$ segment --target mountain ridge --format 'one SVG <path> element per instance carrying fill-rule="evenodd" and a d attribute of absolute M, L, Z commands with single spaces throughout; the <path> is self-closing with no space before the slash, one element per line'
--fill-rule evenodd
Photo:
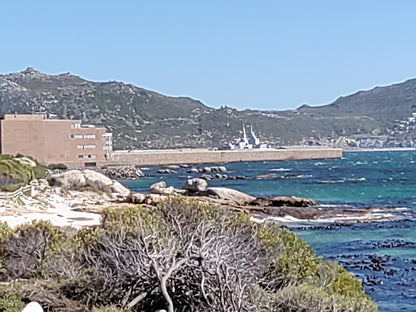
<path fill-rule="evenodd" d="M 409 79 L 404 82 L 382 87 L 377 87 L 338 98 L 330 104 L 318 106 L 303 105 L 293 110 L 280 111 L 272 110 L 267 111 L 248 109 L 240 111 L 230 107 L 213 108 L 189 97 L 180 97 L 168 96 L 127 83 L 114 81 L 104 82 L 93 82 L 69 73 L 54 75 L 44 74 L 30 67 L 23 71 L 0 75 L 0 114 L 11 113 L 42 113 L 54 114 L 60 118 L 81 119 L 83 122 L 105 127 L 114 134 L 114 146 L 118 149 L 134 148 L 139 149 L 199 147 L 216 147 L 224 145 L 240 135 L 243 124 L 251 124 L 262 141 L 271 145 L 294 144 L 312 144 L 320 139 L 329 137 L 334 140 L 342 136 L 358 136 L 378 134 L 387 134 L 396 120 L 404 119 L 416 110 L 416 79 Z"/>

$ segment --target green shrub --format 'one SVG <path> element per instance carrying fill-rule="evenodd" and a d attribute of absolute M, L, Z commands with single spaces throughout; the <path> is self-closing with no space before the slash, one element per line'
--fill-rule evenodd
<path fill-rule="evenodd" d="M 125 209 L 107 209 L 103 211 L 101 226 L 82 229 L 69 238 L 46 222 L 28 224 L 13 231 L 4 224 L 0 224 L 1 260 L 6 270 L 2 278 L 29 277 L 28 281 L 9 286 L 9 294 L 15 294 L 15 301 L 37 301 L 48 311 L 101 311 L 105 312 L 144 311 L 173 308 L 177 311 L 313 311 L 326 311 L 373 312 L 377 310 L 375 304 L 365 295 L 359 282 L 338 264 L 316 258 L 314 250 L 289 230 L 270 224 L 252 224 L 247 214 L 237 213 L 188 198 L 181 197 L 162 202 L 156 207 L 139 206 Z"/>
<path fill-rule="evenodd" d="M 58 252 L 64 238 L 60 230 L 56 227 L 52 226 L 50 222 L 40 221 L 33 221 L 32 223 L 28 223 L 18 226 L 13 232 L 7 231 L 3 238 L 1 245 L 0 254 L 1 264 L 3 271 L 0 276 L 2 280 L 13 280 L 19 278 L 30 278 L 35 274 L 37 267 L 47 256 Z"/>
<path fill-rule="evenodd" d="M 123 309 L 122 308 L 113 305 L 109 306 L 93 307 L 91 310 L 91 312 L 126 312 L 129 310 Z"/>
<path fill-rule="evenodd" d="M 257 238 L 264 246 L 271 256 L 266 274 L 267 284 L 269 288 L 276 289 L 287 286 L 291 284 L 298 284 L 314 274 L 321 259 L 315 257 L 315 251 L 305 242 L 298 238 L 296 234 L 284 228 L 281 228 L 273 224 L 266 224 L 258 227 L 256 234 Z"/>
<path fill-rule="evenodd" d="M 6 155 L 0 155 L 0 191 L 4 191 L 11 192 L 16 190 L 20 187 L 27 184 L 34 179 L 44 178 L 46 174 L 46 168 L 41 164 L 32 158 L 28 157 L 29 158 L 36 162 L 36 166 L 33 168 L 27 165 L 21 163 L 17 161 L 10 156 Z"/>
<path fill-rule="evenodd" d="M 53 163 L 48 165 L 48 169 L 53 170 L 67 170 L 68 168 L 65 164 L 59 163 Z"/>
<path fill-rule="evenodd" d="M 11 293 L 3 287 L 0 287 L 0 311 L 5 312 L 18 312 L 22 311 L 26 304 L 22 300 L 22 299 L 15 295 Z"/>

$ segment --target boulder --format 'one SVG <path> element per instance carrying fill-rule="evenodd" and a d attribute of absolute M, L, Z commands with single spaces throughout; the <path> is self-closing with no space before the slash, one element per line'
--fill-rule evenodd
<path fill-rule="evenodd" d="M 191 169 L 187 170 L 187 173 L 199 173 L 198 169 L 196 168 L 189 168 Z"/>
<path fill-rule="evenodd" d="M 200 195 L 210 196 L 214 196 L 220 199 L 224 200 L 228 200 L 240 205 L 244 205 L 249 203 L 256 199 L 252 196 L 233 189 L 222 187 L 210 187 L 205 190 L 206 191 L 200 192 Z"/>
<path fill-rule="evenodd" d="M 163 174 L 176 174 L 177 172 L 171 169 L 167 168 L 165 169 L 160 169 L 156 172 Z"/>
<path fill-rule="evenodd" d="M 182 189 L 185 190 L 192 192 L 198 192 L 205 191 L 208 185 L 205 179 L 195 178 L 193 179 L 189 179 L 183 184 Z"/>
<path fill-rule="evenodd" d="M 200 178 L 206 180 L 211 180 L 212 178 L 212 176 L 207 174 L 202 174 Z"/>
<path fill-rule="evenodd" d="M 141 193 L 134 192 L 130 192 L 128 199 L 130 203 L 131 202 L 136 204 L 140 204 L 144 202 L 146 197 L 146 195 Z"/>
<path fill-rule="evenodd" d="M 222 166 L 219 166 L 218 168 L 220 173 L 221 171 L 222 173 L 227 172 L 227 171 L 226 167 Z"/>
<path fill-rule="evenodd" d="M 278 197 L 274 197 L 270 200 L 272 201 L 272 206 L 277 207 L 285 206 L 294 207 L 308 207 L 316 205 L 315 201 L 309 198 L 303 198 L 292 196 L 276 196 Z"/>
<path fill-rule="evenodd" d="M 118 181 L 114 181 L 110 189 L 112 194 L 120 194 L 118 195 L 124 198 L 129 196 L 130 192 L 130 190 L 125 187 L 120 183 Z"/>
<path fill-rule="evenodd" d="M 103 191 L 107 193 L 111 192 L 111 186 L 113 185 L 113 181 L 111 179 L 104 175 L 92 170 L 87 170 L 82 171 L 86 181 L 86 185 L 90 186 L 98 190 L 99 190 Z"/>
<path fill-rule="evenodd" d="M 266 207 L 268 206 L 272 206 L 272 199 L 270 198 L 259 197 L 261 198 L 256 198 L 256 199 L 249 203 L 249 205 L 256 206 L 262 206 Z"/>
<path fill-rule="evenodd" d="M 63 188 L 64 189 L 70 189 L 80 187 L 85 187 L 86 185 L 86 180 L 81 170 L 72 170 L 66 172 L 55 174 L 49 176 L 48 181 L 51 186 L 58 186 Z"/>
<path fill-rule="evenodd" d="M 145 204 L 150 205 L 155 205 L 162 201 L 167 199 L 167 196 L 156 194 L 147 194 L 145 197 L 144 202 Z"/>
<path fill-rule="evenodd" d="M 149 192 L 153 194 L 159 194 L 162 192 L 159 190 L 166 188 L 166 182 L 164 181 L 159 181 L 161 182 L 157 182 L 151 185 L 149 189 Z"/>
<path fill-rule="evenodd" d="M 160 182 L 154 183 L 154 184 L 150 186 L 149 192 L 152 194 L 165 195 L 181 194 L 182 192 L 179 190 L 174 189 L 174 187 L 172 186 L 168 187 L 167 188 L 165 180 Z"/>
<path fill-rule="evenodd" d="M 66 172 L 54 174 L 48 177 L 48 181 L 51 186 L 61 187 L 63 189 L 81 189 L 86 187 L 90 187 L 97 191 L 103 192 L 112 197 L 122 197 L 124 198 L 128 196 L 131 191 L 118 182 L 114 181 L 102 174 L 92 170 L 72 170 Z"/>

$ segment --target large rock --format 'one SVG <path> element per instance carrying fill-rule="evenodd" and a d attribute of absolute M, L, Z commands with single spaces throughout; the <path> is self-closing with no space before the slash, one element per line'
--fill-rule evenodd
<path fill-rule="evenodd" d="M 103 192 L 113 198 L 116 197 L 121 197 L 125 198 L 129 195 L 130 191 L 125 187 L 118 182 L 114 181 L 102 174 L 92 170 L 72 170 L 66 172 L 54 174 L 48 177 L 48 181 L 51 186 L 57 186 L 63 189 L 81 189 L 86 187 L 90 187 L 98 191 Z"/>
<path fill-rule="evenodd" d="M 207 180 L 196 178 L 192 179 L 189 179 L 183 184 L 182 189 L 185 190 L 192 192 L 198 192 L 205 191 L 208 185 L 206 181 Z"/>
<path fill-rule="evenodd" d="M 130 193 L 130 190 L 125 187 L 120 183 L 118 181 L 114 181 L 110 189 L 112 194 L 119 194 L 119 196 L 124 197 L 128 197 Z"/>
<path fill-rule="evenodd" d="M 48 181 L 51 186 L 58 186 L 64 189 L 71 189 L 75 188 L 84 187 L 86 186 L 86 180 L 81 170 L 72 170 L 70 171 L 64 172 L 62 173 L 54 174 L 48 177 Z"/>
<path fill-rule="evenodd" d="M 159 181 L 161 182 L 157 182 L 151 185 L 149 189 L 149 192 L 153 194 L 161 194 L 161 190 L 166 188 L 166 182 L 164 181 Z"/>
<path fill-rule="evenodd" d="M 316 205 L 315 201 L 309 198 L 303 198 L 292 196 L 277 196 L 279 197 L 275 197 L 271 198 L 272 206 L 279 207 L 283 206 L 296 207 L 308 207 Z"/>
<path fill-rule="evenodd" d="M 128 199 L 130 200 L 128 201 L 136 204 L 140 204 L 144 202 L 146 197 L 146 195 L 141 193 L 134 192 L 130 192 Z"/>
<path fill-rule="evenodd" d="M 200 192 L 200 195 L 213 196 L 223 200 L 228 200 L 240 205 L 244 205 L 249 203 L 256 199 L 252 196 L 233 189 L 222 187 L 210 187 L 205 190 L 206 191 Z"/>
<path fill-rule="evenodd" d="M 187 170 L 187 173 L 199 173 L 198 169 L 196 168 L 189 168 L 191 169 Z"/>
<path fill-rule="evenodd" d="M 96 189 L 101 190 L 107 193 L 112 191 L 111 190 L 111 186 L 113 185 L 113 181 L 108 177 L 102 174 L 92 170 L 83 170 L 82 172 L 84 176 L 86 181 L 86 185 L 90 186 Z"/>
<path fill-rule="evenodd" d="M 164 195 L 166 196 L 171 195 L 177 194 L 181 194 L 185 193 L 180 190 L 176 190 L 173 186 L 168 187 L 167 188 L 165 180 L 160 182 L 155 183 L 149 187 L 149 193 L 153 194 Z"/>

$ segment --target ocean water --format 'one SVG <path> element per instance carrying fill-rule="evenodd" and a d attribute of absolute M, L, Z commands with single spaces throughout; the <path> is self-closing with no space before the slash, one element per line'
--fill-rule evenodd
<path fill-rule="evenodd" d="M 209 180 L 209 186 L 227 186 L 258 197 L 264 196 L 292 195 L 312 198 L 326 207 L 358 208 L 373 207 L 400 208 L 392 215 L 388 215 L 389 220 L 382 222 L 343 224 L 332 224 L 313 222 L 288 224 L 299 236 L 310 244 L 322 258 L 339 262 L 363 283 L 365 291 L 379 305 L 379 311 L 416 311 L 416 151 L 382 151 L 378 152 L 346 152 L 342 159 L 267 162 L 232 163 L 224 164 L 229 176 L 245 175 L 246 179 L 236 180 Z M 180 188 L 186 179 L 198 175 L 186 173 L 187 168 L 180 168 L 176 174 L 159 174 L 156 167 L 142 169 L 147 176 L 138 180 L 122 182 L 131 189 L 140 192 L 146 192 L 151 184 L 163 180 L 170 186 Z M 273 173 L 279 176 L 274 179 L 256 180 L 254 176 Z"/>

